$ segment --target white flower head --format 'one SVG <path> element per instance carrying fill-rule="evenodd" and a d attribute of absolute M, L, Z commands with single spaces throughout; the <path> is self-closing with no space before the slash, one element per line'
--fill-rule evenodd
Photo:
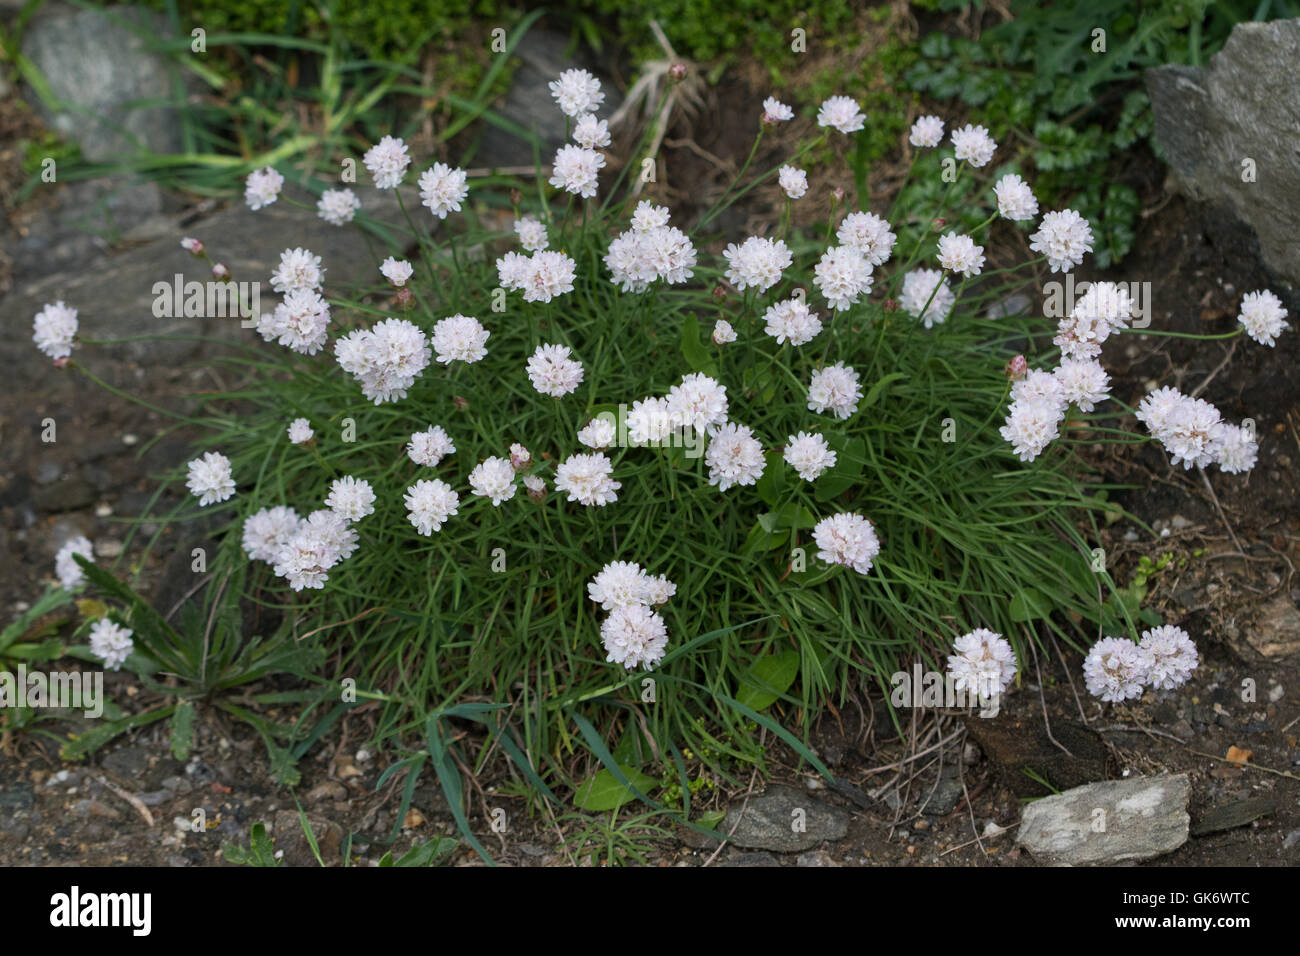
<path fill-rule="evenodd" d="M 778 169 L 778 183 L 780 187 L 791 200 L 801 198 L 807 193 L 808 187 L 807 173 L 803 170 L 789 165 L 784 165 Z"/>
<path fill-rule="evenodd" d="M 458 495 L 450 485 L 438 479 L 420 479 L 408 488 L 403 498 L 408 512 L 408 519 L 415 528 L 418 534 L 427 536 L 440 530 L 450 516 L 457 514 L 459 501 Z"/>
<path fill-rule="evenodd" d="M 517 472 L 525 470 L 530 467 L 532 457 L 530 451 L 523 445 L 519 443 L 511 443 L 509 451 L 509 456 L 512 467 Z"/>
<path fill-rule="evenodd" d="M 294 509 L 286 506 L 275 506 L 257 511 L 245 520 L 242 532 L 242 547 L 251 560 L 258 560 L 274 563 L 281 550 L 299 530 L 302 520 Z"/>
<path fill-rule="evenodd" d="M 459 212 L 469 191 L 466 172 L 462 169 L 450 167 L 440 162 L 422 173 L 418 181 L 422 203 L 439 219 L 445 219 L 448 213 L 454 211 Z"/>
<path fill-rule="evenodd" d="M 632 562 L 616 561 L 605 564 L 587 585 L 588 597 L 606 611 L 611 611 L 617 608 L 649 603 L 647 599 L 646 575 L 640 565 Z"/>
<path fill-rule="evenodd" d="M 970 236 L 949 232 L 938 240 L 938 261 L 944 269 L 967 276 L 979 275 L 985 260 L 982 246 L 978 246 Z"/>
<path fill-rule="evenodd" d="M 864 126 L 865 117 L 856 101 L 846 96 L 833 96 L 821 103 L 816 121 L 819 127 L 830 127 L 846 134 L 861 130 Z"/>
<path fill-rule="evenodd" d="M 300 445 L 305 444 L 314 438 L 314 432 L 308 419 L 300 417 L 293 420 L 287 428 L 287 433 L 290 443 Z"/>
<path fill-rule="evenodd" d="M 667 207 L 657 205 L 647 200 L 640 200 L 630 220 L 632 231 L 645 232 L 668 226 L 670 219 L 670 212 Z"/>
<path fill-rule="evenodd" d="M 728 321 L 724 319 L 719 319 L 715 324 L 711 337 L 713 342 L 718 345 L 723 345 L 736 341 L 737 335 L 734 329 Z"/>
<path fill-rule="evenodd" d="M 900 298 L 900 305 L 906 312 L 922 321 L 927 329 L 944 322 L 951 312 L 956 300 L 955 296 L 942 272 L 934 269 L 920 269 L 908 272 L 904 277 Z"/>
<path fill-rule="evenodd" d="M 69 358 L 78 328 L 78 311 L 59 301 L 53 304 L 46 304 L 41 311 L 36 314 L 33 321 L 33 339 L 39 350 L 51 358 L 56 360 Z"/>
<path fill-rule="evenodd" d="M 271 276 L 271 285 L 274 291 L 283 294 L 298 290 L 319 290 L 323 282 L 323 274 L 325 270 L 321 267 L 321 258 L 303 247 L 283 250 L 278 266 Z"/>
<path fill-rule="evenodd" d="M 1238 318 L 1238 322 L 1252 339 L 1258 343 L 1271 347 L 1275 346 L 1276 338 L 1290 325 L 1285 321 L 1287 312 L 1278 296 L 1267 289 L 1248 293 L 1243 297 Z"/>
<path fill-rule="evenodd" d="M 723 493 L 733 486 L 746 486 L 756 484 L 764 469 L 764 457 L 762 445 L 754 436 L 750 427 L 730 422 L 725 422 L 709 430 L 710 437 L 705 453 L 705 462 L 709 469 L 709 484 L 717 486 Z"/>
<path fill-rule="evenodd" d="M 576 262 L 561 251 L 542 250 L 532 256 L 529 265 L 529 271 L 522 286 L 523 297 L 525 301 L 550 302 L 554 297 L 573 291 Z"/>
<path fill-rule="evenodd" d="M 612 480 L 612 462 L 602 453 L 572 455 L 557 467 L 555 479 L 555 490 L 568 493 L 568 501 L 575 501 L 585 506 L 604 506 L 617 500 L 616 492 L 622 484 Z"/>
<path fill-rule="evenodd" d="M 607 417 L 595 417 L 576 434 L 579 442 L 588 447 L 598 450 L 606 448 L 613 444 L 616 439 L 616 425 Z"/>
<path fill-rule="evenodd" d="M 763 112 L 760 119 L 764 124 L 773 125 L 791 120 L 795 114 L 792 108 L 773 97 L 767 97 L 763 102 Z"/>
<path fill-rule="evenodd" d="M 818 413 L 830 412 L 841 419 L 846 419 L 856 411 L 863 394 L 858 374 L 855 369 L 841 362 L 813 371 L 810 380 L 807 404 L 809 409 Z"/>
<path fill-rule="evenodd" d="M 729 264 L 725 274 L 728 281 L 734 284 L 738 290 L 743 291 L 751 286 L 763 293 L 780 280 L 782 272 L 792 264 L 793 256 L 783 240 L 757 237 L 748 237 L 742 245 L 728 244 L 723 254 Z"/>
<path fill-rule="evenodd" d="M 534 252 L 545 250 L 549 243 L 545 225 L 533 217 L 526 217 L 515 221 L 513 227 L 520 240 L 521 246 L 525 251 Z"/>
<path fill-rule="evenodd" d="M 948 672 L 954 679 L 954 688 L 976 694 L 983 700 L 1002 694 L 1014 679 L 1017 671 L 1017 660 L 1011 645 L 1001 635 L 987 629 L 979 628 L 954 640 L 954 654 L 948 657 Z"/>
<path fill-rule="evenodd" d="M 614 609 L 601 625 L 601 636 L 607 655 L 607 661 L 623 665 L 628 671 L 638 667 L 649 669 L 664 657 L 668 638 L 666 625 L 658 613 L 643 605 L 634 605 Z"/>
<path fill-rule="evenodd" d="M 1076 405 L 1080 411 L 1087 413 L 1093 411 L 1097 403 L 1109 398 L 1109 375 L 1096 359 L 1076 359 L 1067 357 L 1062 359 L 1061 363 L 1053 373 L 1061 387 L 1061 394 L 1065 402 Z"/>
<path fill-rule="evenodd" d="M 407 454 L 411 461 L 418 465 L 434 467 L 446 456 L 456 451 L 453 441 L 445 430 L 440 426 L 435 425 L 422 432 L 413 433 L 406 447 Z"/>
<path fill-rule="evenodd" d="M 468 479 L 473 494 L 490 499 L 493 506 L 498 506 L 514 497 L 516 491 L 515 472 L 508 459 L 494 456 L 486 459 L 472 470 Z"/>
<path fill-rule="evenodd" d="M 314 289 L 296 289 L 287 293 L 281 303 L 270 313 L 262 313 L 258 318 L 257 329 L 266 341 L 276 340 L 281 345 L 301 354 L 314 355 L 324 347 L 327 338 L 330 315 L 329 303 Z"/>
<path fill-rule="evenodd" d="M 496 261 L 499 285 L 503 288 L 509 290 L 522 290 L 533 270 L 532 258 L 510 250 Z"/>
<path fill-rule="evenodd" d="M 1088 692 L 1106 702 L 1120 702 L 1141 697 L 1146 679 L 1147 664 L 1137 645 L 1128 639 L 1105 637 L 1093 646 L 1085 659 L 1083 667 L 1085 682 Z"/>
<path fill-rule="evenodd" d="M 690 373 L 683 377 L 680 383 L 672 387 L 665 399 L 665 406 L 669 414 L 672 427 L 688 427 L 703 431 L 726 420 L 728 412 L 728 400 L 725 386 L 716 380 L 702 373 Z"/>
<path fill-rule="evenodd" d="M 539 346 L 528 360 L 526 368 L 529 379 L 538 392 L 558 398 L 574 392 L 583 379 L 584 371 L 582 363 L 570 357 L 571 350 L 568 346 L 555 344 L 544 344 Z"/>
<path fill-rule="evenodd" d="M 830 564 L 846 566 L 863 575 L 868 574 L 880 550 L 880 542 L 873 526 L 868 519 L 858 513 L 841 513 L 821 520 L 813 528 L 813 538 L 819 549 L 818 558 Z"/>
<path fill-rule="evenodd" d="M 340 189 L 326 190 L 322 192 L 317 204 L 318 216 L 331 225 L 342 226 L 353 220 L 360 207 L 360 202 L 352 189 Z"/>
<path fill-rule="evenodd" d="M 880 266 L 889 259 L 896 241 L 896 235 L 891 231 L 889 223 L 884 219 L 869 212 L 859 212 L 849 213 L 841 223 L 836 234 L 838 242 L 843 246 L 850 246 L 857 249 L 873 267 Z"/>
<path fill-rule="evenodd" d="M 1057 395 L 1031 395 L 1012 402 L 1006 422 L 999 430 L 1000 435 L 1011 444 L 1016 455 L 1021 461 L 1028 462 L 1035 460 L 1052 440 L 1058 437 L 1060 424 L 1063 420 L 1066 406 L 1060 397 L 1059 390 Z M 1054 378 L 1049 374 L 1043 373 L 1049 380 Z"/>
<path fill-rule="evenodd" d="M 410 262 L 403 260 L 397 260 L 394 256 L 389 256 L 381 263 L 380 272 L 392 285 L 401 288 L 412 277 L 414 270 Z"/>
<path fill-rule="evenodd" d="M 634 403 L 625 415 L 625 422 L 629 444 L 636 446 L 649 445 L 657 446 L 669 437 L 674 427 L 674 417 L 670 411 L 666 397 L 649 397 Z"/>
<path fill-rule="evenodd" d="M 994 191 L 999 215 L 1012 221 L 1029 220 L 1035 218 L 1038 212 L 1038 203 L 1029 184 L 1016 174 L 1006 174 L 999 179 L 994 187 Z"/>
<path fill-rule="evenodd" d="M 115 671 L 119 670 L 133 649 L 132 630 L 121 626 L 106 617 L 102 617 L 94 622 L 89 633 L 89 644 L 91 653 L 103 660 L 105 667 Z"/>
<path fill-rule="evenodd" d="M 967 161 L 972 167 L 979 168 L 990 162 L 996 149 L 996 144 L 985 127 L 968 124 L 960 129 L 952 129 L 951 138 L 956 159 Z"/>
<path fill-rule="evenodd" d="M 368 481 L 350 476 L 345 476 L 333 481 L 324 503 L 326 507 L 348 522 L 355 522 L 375 512 L 376 494 Z"/>
<path fill-rule="evenodd" d="M 1174 689 L 1185 684 L 1198 665 L 1199 657 L 1196 646 L 1186 631 L 1175 626 L 1166 625 L 1143 632 L 1137 651 L 1143 662 L 1146 682 L 1153 688 L 1159 690 Z"/>
<path fill-rule="evenodd" d="M 932 115 L 925 115 L 918 118 L 911 128 L 909 135 L 909 141 L 914 147 L 923 148 L 930 148 L 937 147 L 941 142 L 943 137 L 944 123 L 939 117 Z"/>
<path fill-rule="evenodd" d="M 1093 250 L 1093 237 L 1090 224 L 1074 210 L 1067 209 L 1046 213 L 1040 222 L 1038 231 L 1030 235 L 1030 249 L 1046 256 L 1050 270 L 1053 274 L 1058 271 L 1068 272 L 1083 262 L 1083 256 Z"/>
<path fill-rule="evenodd" d="M 598 119 L 593 113 L 586 113 L 579 117 L 574 127 L 573 136 L 575 143 L 587 149 L 592 149 L 608 147 L 611 142 L 611 137 L 608 127 L 607 121 Z"/>
<path fill-rule="evenodd" d="M 1225 423 L 1220 426 L 1215 438 L 1216 462 L 1223 471 L 1229 473 L 1243 473 L 1251 470 L 1257 461 L 1258 453 L 1258 442 L 1253 433 L 1239 426 Z"/>
<path fill-rule="evenodd" d="M 549 184 L 586 199 L 597 195 L 598 171 L 605 166 L 605 159 L 603 155 L 591 149 L 567 143 L 557 151 L 553 164 L 553 169 Z"/>
<path fill-rule="evenodd" d="M 600 81 L 587 71 L 579 69 L 570 69 L 561 73 L 556 80 L 549 82 L 548 87 L 562 112 L 573 119 L 593 112 L 605 101 Z"/>
<path fill-rule="evenodd" d="M 356 330 L 334 341 L 335 356 L 343 370 L 357 377 L 364 395 L 376 405 L 405 398 L 408 390 L 427 366 L 431 356 L 428 342 L 422 330 L 406 319 L 387 318 L 368 330 Z"/>
<path fill-rule="evenodd" d="M 787 340 L 794 346 L 804 345 L 821 332 L 823 325 L 817 313 L 811 311 L 802 299 L 795 298 L 776 303 L 768 307 L 764 314 L 765 332 L 779 343 L 784 344 Z"/>
<path fill-rule="evenodd" d="M 345 519 L 328 509 L 321 509 L 311 513 L 299 526 L 274 558 L 274 573 L 286 580 L 294 591 L 306 589 L 322 589 L 328 578 L 328 571 L 355 551 L 357 547 L 357 533 Z"/>
<path fill-rule="evenodd" d="M 873 266 L 857 247 L 842 245 L 829 247 L 820 259 L 815 268 L 814 285 L 818 287 L 830 306 L 837 311 L 848 309 L 863 295 L 871 292 Z"/>
<path fill-rule="evenodd" d="M 83 571 L 73 558 L 76 553 L 87 559 L 93 559 L 93 550 L 92 541 L 83 535 L 78 535 L 65 542 L 57 551 L 55 557 L 55 570 L 62 587 L 66 590 L 71 591 L 85 583 L 85 576 Z"/>
<path fill-rule="evenodd" d="M 431 342 L 437 362 L 446 365 L 456 360 L 472 364 L 479 361 L 487 355 L 486 342 L 491 333 L 474 318 L 459 313 L 442 319 L 434 325 Z"/>
<path fill-rule="evenodd" d="M 837 460 L 837 453 L 830 448 L 823 435 L 802 432 L 788 437 L 783 456 L 786 462 L 792 466 L 803 480 L 813 482 L 828 469 L 834 466 Z"/>
<path fill-rule="evenodd" d="M 379 143 L 371 147 L 363 156 L 363 163 L 372 176 L 375 186 L 380 189 L 393 189 L 400 183 L 411 160 L 405 143 L 399 138 L 385 135 Z"/>
<path fill-rule="evenodd" d="M 235 492 L 235 482 L 232 475 L 231 463 L 227 457 L 217 452 L 208 452 L 188 463 L 187 487 L 191 493 L 200 498 L 200 507 L 229 499 Z"/>
<path fill-rule="evenodd" d="M 268 166 L 249 174 L 245 181 L 245 201 L 252 210 L 258 210 L 276 201 L 285 181 L 283 176 L 276 170 Z"/>

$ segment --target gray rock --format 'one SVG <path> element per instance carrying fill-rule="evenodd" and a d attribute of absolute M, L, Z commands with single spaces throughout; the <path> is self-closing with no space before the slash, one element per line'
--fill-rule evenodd
<path fill-rule="evenodd" d="M 565 121 L 547 85 L 566 69 L 585 68 L 601 81 L 604 100 L 596 115 L 607 119 L 620 106 L 621 97 L 609 78 L 601 72 L 583 50 L 570 51 L 569 32 L 534 25 L 515 48 L 515 55 L 520 62 L 504 100 L 494 108 L 494 112 L 537 136 L 541 140 L 540 159 L 543 164 L 549 163 L 557 149 L 566 142 Z M 495 125 L 485 125 L 475 165 L 488 167 L 529 166 L 535 159 L 532 145 L 514 134 Z"/>
<path fill-rule="evenodd" d="M 797 857 L 796 864 L 799 867 L 839 867 L 840 865 L 829 854 L 824 851 L 817 850 L 802 853 Z"/>
<path fill-rule="evenodd" d="M 132 106 L 141 100 L 169 100 L 180 71 L 165 56 L 146 50 L 147 44 L 165 31 L 165 18 L 147 11 L 125 6 L 86 11 L 59 5 L 33 19 L 23 36 L 22 53 L 44 78 L 62 109 L 52 113 L 42 101 L 38 106 L 55 130 L 79 143 L 84 157 L 95 162 L 138 151 L 142 147 L 157 153 L 176 153 L 181 147 L 180 121 L 170 106 Z"/>
<path fill-rule="evenodd" d="M 281 810 L 274 815 L 273 838 L 276 849 L 284 852 L 283 861 L 286 866 L 318 866 L 296 810 Z M 322 862 L 328 865 L 336 865 L 340 859 L 343 831 L 338 824 L 314 814 L 307 814 L 307 820 L 317 844 Z"/>
<path fill-rule="evenodd" d="M 1199 837 L 1231 829 L 1248 824 L 1261 817 L 1275 812 L 1277 808 L 1276 801 L 1269 797 L 1256 797 L 1236 801 L 1211 808 L 1202 813 L 1190 832 L 1192 836 Z"/>
<path fill-rule="evenodd" d="M 1112 864 L 1128 860 L 1141 861 L 1174 851 L 1188 839 L 1190 783 L 1185 773 L 1093 783 L 1029 803 L 1024 810 L 1017 840 L 1041 863 L 1056 865 Z"/>
<path fill-rule="evenodd" d="M 722 868 L 745 867 L 779 867 L 780 863 L 771 853 L 763 852 L 756 853 L 740 853 L 718 862 L 716 866 Z"/>
<path fill-rule="evenodd" d="M 1225 204 L 1256 233 L 1264 260 L 1272 270 L 1295 287 L 1300 287 L 1300 247 L 1294 240 L 1300 229 L 1300 209 L 1293 199 L 1300 194 L 1300 147 L 1295 134 L 1300 125 L 1300 90 L 1294 82 L 1295 64 L 1300 61 L 1300 19 L 1237 24 L 1223 48 L 1205 67 L 1167 65 L 1148 70 L 1146 80 L 1154 115 L 1154 135 L 1183 190 L 1194 199 Z M 1254 176 L 1248 175 L 1247 160 L 1253 162 Z"/>
<path fill-rule="evenodd" d="M 48 191 L 52 201 L 41 205 L 23 235 L 5 243 L 5 250 L 12 260 L 14 273 L 27 282 L 47 275 L 84 269 L 123 239 L 130 238 L 141 221 L 155 217 L 164 206 L 160 188 L 154 183 L 128 183 L 117 176 L 78 182 L 43 184 L 41 188 Z"/>
<path fill-rule="evenodd" d="M 38 489 L 33 497 L 32 502 L 37 511 L 54 513 L 75 510 L 89 506 L 95 502 L 97 495 L 96 488 L 83 478 L 77 477 L 64 479 Z"/>
<path fill-rule="evenodd" d="M 1245 637 L 1252 649 L 1267 658 L 1277 659 L 1290 657 L 1300 653 L 1300 612 L 1288 596 L 1279 595 L 1261 609 L 1254 626 L 1246 630 Z"/>
<path fill-rule="evenodd" d="M 36 482 L 41 485 L 47 485 L 57 480 L 62 474 L 62 467 L 58 462 L 52 461 L 44 461 L 38 465 L 35 477 Z"/>
<path fill-rule="evenodd" d="M 924 793 L 923 800 L 929 797 L 921 812 L 929 816 L 943 816 L 951 812 L 962 798 L 964 789 L 961 778 L 955 767 L 946 766 L 931 794 L 928 789 Z"/>
<path fill-rule="evenodd" d="M 718 829 L 719 834 L 730 834 L 730 842 L 741 847 L 785 853 L 797 853 L 815 848 L 824 841 L 841 839 L 847 834 L 849 814 L 791 787 L 773 784 L 761 795 L 751 796 L 742 815 L 740 806 L 729 809 Z"/>
<path fill-rule="evenodd" d="M 142 245 L 104 259 L 72 274 L 58 273 L 23 283 L 4 302 L 0 358 L 48 374 L 48 365 L 30 345 L 30 318 L 48 302 L 61 300 L 78 309 L 81 333 L 84 338 L 107 339 L 141 336 L 212 335 L 261 342 L 255 330 L 241 328 L 238 316 L 154 316 L 155 282 L 174 284 L 177 273 L 183 282 L 209 280 L 208 268 L 179 247 L 182 236 L 202 238 L 214 260 L 226 263 L 237 282 L 258 282 L 261 309 L 272 309 L 280 299 L 270 288 L 269 277 L 284 250 L 305 245 L 322 258 L 326 290 L 335 290 L 368 278 L 382 284 L 377 267 L 391 248 L 356 229 L 325 227 L 311 209 L 302 209 L 281 201 L 255 212 L 241 202 L 192 224 L 175 226 L 171 238 Z M 119 345 L 80 348 L 76 358 L 92 366 L 103 359 L 175 363 L 194 355 L 200 344 L 191 340 L 151 339 Z M 393 190 L 381 191 L 368 186 L 354 186 L 364 212 L 382 227 L 406 226 Z M 413 217 L 420 208 L 417 189 L 405 186 L 402 197 Z M 314 200 L 307 192 L 287 185 L 284 194 L 314 207 Z"/>

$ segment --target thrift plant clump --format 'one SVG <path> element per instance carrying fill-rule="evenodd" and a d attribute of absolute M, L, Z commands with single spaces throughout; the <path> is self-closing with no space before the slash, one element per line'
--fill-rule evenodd
<path fill-rule="evenodd" d="M 1093 501 L 1078 487 L 1073 445 L 1101 441 L 1100 422 L 1139 421 L 1176 466 L 1246 473 L 1258 458 L 1253 431 L 1226 421 L 1207 401 L 1161 387 L 1131 409 L 1113 396 L 1103 359 L 1108 340 L 1141 332 L 1123 287 L 1093 282 L 1054 329 L 1044 318 L 986 318 L 986 232 L 996 217 L 1027 231 L 1030 273 L 1071 273 L 1093 250 L 1093 225 L 1072 209 L 1041 211 L 1031 183 L 996 163 L 998 146 L 985 128 L 921 116 L 908 133 L 919 175 L 939 176 L 939 151 L 995 198 L 996 214 L 969 235 L 943 228 L 943 210 L 844 210 L 838 197 L 824 232 L 724 236 L 707 231 L 714 214 L 769 180 L 794 204 L 810 192 L 803 158 L 829 139 L 849 154 L 865 118 L 854 100 L 834 95 L 819 107 L 804 144 L 775 170 L 753 175 L 745 164 L 725 196 L 692 227 L 639 191 L 636 148 L 617 174 L 600 83 L 582 70 L 566 70 L 550 87 L 571 140 L 538 175 L 532 205 L 511 194 L 512 221 L 494 226 L 466 171 L 437 161 L 413 178 L 408 144 L 386 135 L 361 157 L 374 188 L 395 191 L 411 230 L 404 246 L 376 252 L 372 282 L 360 289 L 333 286 L 308 233 L 265 276 L 282 301 L 257 317 L 239 362 L 257 381 L 227 397 L 254 405 L 253 415 L 214 415 L 207 447 L 184 471 L 192 509 L 228 517 L 221 562 L 251 562 L 248 597 L 283 613 L 283 627 L 336 650 L 337 676 L 354 676 L 391 710 L 390 731 L 467 696 L 520 706 L 545 753 L 571 713 L 618 715 L 638 706 L 635 670 L 663 681 L 649 732 L 674 740 L 697 733 L 700 712 L 722 722 L 759 661 L 795 649 L 799 686 L 786 682 L 777 697 L 806 706 L 876 682 L 913 654 L 943 658 L 955 683 L 988 697 L 1013 687 L 1024 642 L 1053 632 L 1085 650 L 1103 619 L 1097 591 L 1115 584 L 1087 566 Z M 1108 703 L 1181 686 L 1198 664 L 1191 636 L 1173 625 L 1137 633 L 1131 619 L 1090 648 L 1083 669 L 1087 691 Z M 74 362 L 78 309 L 60 300 L 35 315 L 33 342 L 59 366 Z M 1242 299 L 1239 331 L 1268 347 L 1289 327 L 1280 299 L 1263 289 Z M 116 669 L 132 649 L 130 621 L 114 610 L 90 631 L 91 652 Z M 315 207 L 321 229 L 357 227 L 367 214 L 355 190 L 327 188 Z M 247 177 L 244 200 L 254 211 L 290 199 L 283 173 L 268 167 Z M 55 571 L 69 591 L 85 584 L 73 554 L 92 558 L 92 542 L 78 537 L 59 550 Z M 796 114 L 772 97 L 754 119 L 756 135 Z M 206 244 L 187 237 L 182 247 L 206 259 Z"/>

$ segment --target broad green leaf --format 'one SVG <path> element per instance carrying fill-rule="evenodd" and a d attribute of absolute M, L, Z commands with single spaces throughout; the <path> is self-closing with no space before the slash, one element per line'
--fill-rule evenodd
<path fill-rule="evenodd" d="M 614 809 L 635 798 L 631 790 L 618 781 L 610 771 L 602 769 L 598 771 L 578 788 L 575 798 L 575 805 L 580 809 L 587 811 L 604 811 Z M 635 770 L 620 765 L 620 768 L 631 784 L 641 791 L 646 792 L 657 783 L 657 779 Z"/>
<path fill-rule="evenodd" d="M 777 700 L 793 683 L 798 673 L 800 660 L 799 652 L 792 650 L 760 658 L 742 678 L 736 696 L 737 701 L 757 711 L 761 711 Z"/>
<path fill-rule="evenodd" d="M 1026 588 L 1012 598 L 1008 610 L 1011 620 L 1018 622 L 1026 622 L 1037 619 L 1044 619 L 1050 616 L 1052 608 L 1046 598 L 1039 592 L 1031 588 Z"/>

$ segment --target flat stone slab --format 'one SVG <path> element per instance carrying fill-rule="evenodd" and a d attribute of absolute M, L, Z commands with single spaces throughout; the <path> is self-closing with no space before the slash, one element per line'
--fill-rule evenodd
<path fill-rule="evenodd" d="M 773 784 L 762 794 L 750 797 L 742 815 L 740 806 L 729 809 L 718 829 L 719 834 L 728 838 L 732 844 L 745 848 L 783 853 L 798 853 L 813 849 L 825 841 L 842 839 L 847 833 L 850 814 L 789 786 Z"/>
<path fill-rule="evenodd" d="M 1173 774 L 1094 783 L 1034 801 L 1025 807 L 1017 840 L 1041 863 L 1053 865 L 1102 865 L 1150 859 L 1173 851 L 1188 840 L 1190 783 L 1187 774 Z"/>

